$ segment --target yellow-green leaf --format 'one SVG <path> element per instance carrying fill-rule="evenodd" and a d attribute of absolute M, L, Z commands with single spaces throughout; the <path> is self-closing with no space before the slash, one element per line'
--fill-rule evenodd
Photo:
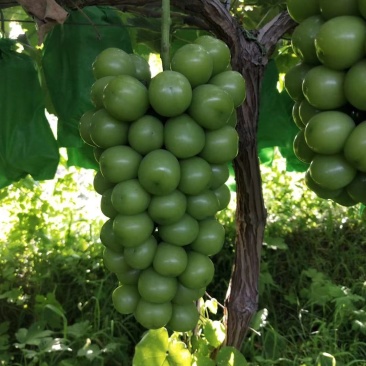
<path fill-rule="evenodd" d="M 133 366 L 166 366 L 170 363 L 166 363 L 166 359 L 168 350 L 168 333 L 166 328 L 160 328 L 155 330 L 150 330 L 146 332 L 140 342 L 136 345 L 134 358 L 133 359 Z"/>

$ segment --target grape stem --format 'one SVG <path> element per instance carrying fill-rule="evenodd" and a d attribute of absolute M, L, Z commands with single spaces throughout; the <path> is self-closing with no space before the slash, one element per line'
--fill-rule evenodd
<path fill-rule="evenodd" d="M 161 38 L 161 55 L 163 70 L 170 70 L 170 27 L 171 23 L 170 10 L 170 0 L 162 0 L 162 15 Z"/>

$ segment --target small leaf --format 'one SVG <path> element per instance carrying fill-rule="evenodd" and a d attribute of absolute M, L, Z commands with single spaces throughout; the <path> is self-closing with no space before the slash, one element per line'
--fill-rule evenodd
<path fill-rule="evenodd" d="M 209 356 L 212 350 L 212 348 L 208 342 L 207 339 L 197 336 L 192 336 L 191 340 L 192 344 L 192 350 L 193 348 L 195 354 L 198 355 L 205 357 Z"/>
<path fill-rule="evenodd" d="M 312 281 L 316 282 L 319 281 L 323 281 L 326 279 L 324 273 L 320 272 L 313 268 L 309 268 L 308 270 L 304 270 L 303 273 L 303 274 L 312 279 Z"/>
<path fill-rule="evenodd" d="M 25 356 L 26 359 L 35 359 L 35 361 L 38 361 L 38 351 L 33 350 L 23 349 L 23 351 L 22 351 Z"/>
<path fill-rule="evenodd" d="M 218 301 L 214 298 L 210 299 L 205 301 L 205 308 L 206 308 L 213 314 L 217 314 L 218 306 Z"/>
<path fill-rule="evenodd" d="M 46 337 L 48 338 L 43 338 L 41 343 L 39 347 L 39 350 L 43 352 L 67 351 L 72 351 L 72 349 L 68 346 L 67 342 L 68 343 L 66 339 L 62 338 L 56 338 L 54 339 L 50 337 Z"/>
<path fill-rule="evenodd" d="M 245 358 L 236 348 L 232 347 L 222 347 L 218 353 L 216 361 L 217 365 L 218 366 L 244 366 L 248 365 L 246 360 Z"/>
<path fill-rule="evenodd" d="M 48 304 L 44 307 L 47 308 L 54 313 L 59 316 L 66 320 L 66 318 L 64 314 L 64 310 L 62 308 L 56 307 L 57 306 L 50 304 Z"/>
<path fill-rule="evenodd" d="M 103 353 L 112 353 L 118 350 L 120 346 L 120 343 L 115 342 L 111 342 L 107 344 L 102 350 Z"/>
<path fill-rule="evenodd" d="M 223 324 L 219 321 L 215 321 L 209 320 L 205 323 L 204 328 L 204 334 L 209 344 L 216 348 L 220 346 L 224 341 L 226 336 L 225 328 Z"/>
<path fill-rule="evenodd" d="M 23 328 L 19 329 L 17 333 L 15 335 L 17 340 L 21 343 L 31 345 L 39 345 L 41 341 L 42 338 L 48 337 L 53 334 L 53 332 L 48 330 L 43 330 L 41 326 L 39 324 L 35 323 L 28 329 Z"/>
<path fill-rule="evenodd" d="M 21 294 L 21 291 L 18 289 L 14 289 L 5 292 L 1 294 L 0 295 L 0 299 L 14 299 L 18 298 Z"/>
<path fill-rule="evenodd" d="M 216 364 L 214 361 L 207 356 L 199 355 L 194 355 L 193 357 L 193 361 L 192 366 L 215 366 Z"/>
<path fill-rule="evenodd" d="M 268 310 L 265 308 L 260 310 L 253 316 L 251 323 L 251 328 L 255 330 L 255 331 L 259 331 L 262 328 L 267 324 Z"/>
<path fill-rule="evenodd" d="M 68 327 L 67 329 L 68 335 L 77 338 L 79 338 L 86 335 L 91 329 L 91 326 L 89 321 L 82 321 L 84 322 L 79 322 L 69 326 Z"/>
<path fill-rule="evenodd" d="M 169 361 L 169 365 L 176 366 L 191 366 L 192 360 L 192 356 L 191 354 L 184 343 L 175 339 L 171 339 L 169 343 L 167 360 Z"/>
<path fill-rule="evenodd" d="M 7 333 L 9 329 L 9 325 L 10 323 L 9 321 L 5 321 L 5 322 L 0 323 L 0 334 L 5 334 Z"/>
<path fill-rule="evenodd" d="M 168 333 L 166 328 L 159 328 L 161 329 L 151 330 L 147 331 L 140 342 L 136 345 L 134 358 L 133 359 L 133 366 L 143 366 L 147 365 L 152 366 L 162 366 L 166 360 L 167 353 L 168 349 Z"/>
<path fill-rule="evenodd" d="M 72 359 L 68 359 L 70 360 L 62 360 L 59 364 L 59 366 L 77 366 L 79 365 L 79 361 L 80 360 L 76 361 Z"/>
<path fill-rule="evenodd" d="M 78 350 L 77 355 L 79 357 L 85 357 L 90 360 L 92 360 L 99 356 L 101 353 L 99 346 L 94 344 L 88 344 L 85 348 L 85 346 L 82 348 Z"/>
<path fill-rule="evenodd" d="M 277 250 L 287 250 L 288 248 L 284 238 L 280 237 L 267 237 L 266 236 L 264 245 L 267 245 L 270 249 Z"/>
<path fill-rule="evenodd" d="M 271 328 L 269 328 L 265 335 L 263 344 L 264 352 L 266 356 L 267 359 L 270 359 L 275 360 L 281 357 L 281 354 L 285 346 L 285 339 L 275 330 Z"/>

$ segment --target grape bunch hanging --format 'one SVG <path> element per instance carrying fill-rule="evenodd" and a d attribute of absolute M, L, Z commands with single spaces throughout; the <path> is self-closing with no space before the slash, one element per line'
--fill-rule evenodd
<path fill-rule="evenodd" d="M 105 267 L 117 276 L 119 283 L 111 296 L 115 309 L 122 314 L 132 314 L 144 328 L 153 329 L 165 326 L 174 331 L 189 331 L 195 327 L 199 318 L 196 302 L 205 292 L 214 275 L 214 266 L 210 257 L 220 252 L 224 243 L 225 230 L 215 217 L 217 212 L 226 208 L 230 200 L 230 191 L 226 183 L 229 176 L 228 164 L 236 157 L 238 149 L 238 135 L 236 131 L 236 108 L 245 100 L 245 83 L 242 75 L 230 68 L 231 52 L 223 41 L 210 36 L 201 36 L 192 43 L 179 48 L 172 57 L 170 69 L 162 71 L 151 79 L 149 65 L 142 57 L 114 48 L 104 49 L 93 62 L 93 72 L 96 80 L 91 89 L 91 99 L 95 107 L 82 116 L 79 126 L 80 134 L 84 141 L 94 147 L 95 157 L 100 167 L 94 178 L 94 188 L 101 196 L 101 210 L 107 218 L 101 229 L 100 240 L 105 247 L 103 257 Z"/>
<path fill-rule="evenodd" d="M 294 151 L 299 160 L 309 165 L 305 175 L 305 184 L 321 198 L 330 199 L 343 206 L 352 206 L 359 203 L 366 204 L 366 0 L 287 0 L 288 13 L 298 24 L 294 30 L 291 40 L 293 50 L 300 60 L 285 76 L 285 88 L 294 101 L 293 112 L 293 119 L 299 130 L 294 140 Z"/>

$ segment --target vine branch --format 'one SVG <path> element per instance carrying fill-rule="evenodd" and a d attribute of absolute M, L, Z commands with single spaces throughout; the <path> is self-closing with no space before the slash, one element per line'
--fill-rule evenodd
<path fill-rule="evenodd" d="M 161 55 L 163 70 L 170 70 L 170 28 L 171 24 L 170 9 L 170 0 L 162 0 L 162 15 L 161 38 Z"/>

